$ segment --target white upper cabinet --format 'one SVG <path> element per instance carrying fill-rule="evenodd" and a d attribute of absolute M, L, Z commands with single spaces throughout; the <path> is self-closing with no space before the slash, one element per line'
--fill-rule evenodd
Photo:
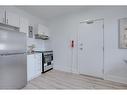
<path fill-rule="evenodd" d="M 45 36 L 50 36 L 49 33 L 48 27 L 44 26 L 45 25 L 38 24 L 38 34 L 47 35 Z"/>
<path fill-rule="evenodd" d="M 2 23 L 14 26 L 19 27 L 20 23 L 20 16 L 17 15 L 7 10 L 5 12 L 5 9 L 0 9 L 0 23 Z"/>
<path fill-rule="evenodd" d="M 8 10 L 5 11 L 5 9 L 0 9 L 0 23 L 2 23 L 10 25 L 17 27 L 21 28 L 20 29 L 20 32 L 23 32 L 27 34 L 28 37 L 28 29 L 29 23 L 28 19 L 27 19 L 16 14 L 12 12 L 11 12 Z"/>
<path fill-rule="evenodd" d="M 6 24 L 18 27 L 20 26 L 20 16 L 17 15 L 11 12 L 7 11 L 6 12 Z"/>
<path fill-rule="evenodd" d="M 5 10 L 4 9 L 0 9 L 0 23 L 5 23 Z"/>
<path fill-rule="evenodd" d="M 28 37 L 28 29 L 29 23 L 28 19 L 24 18 L 25 17 L 20 17 L 20 32 L 23 32 L 27 34 Z"/>

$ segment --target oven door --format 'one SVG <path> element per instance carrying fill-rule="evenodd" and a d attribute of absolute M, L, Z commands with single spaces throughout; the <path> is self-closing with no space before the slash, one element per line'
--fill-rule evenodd
<path fill-rule="evenodd" d="M 44 58 L 45 63 L 51 62 L 53 59 L 53 55 L 49 54 L 47 55 L 45 55 Z"/>

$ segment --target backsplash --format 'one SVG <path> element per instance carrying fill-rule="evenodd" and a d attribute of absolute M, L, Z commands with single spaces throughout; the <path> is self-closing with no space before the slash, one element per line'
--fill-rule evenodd
<path fill-rule="evenodd" d="M 37 51 L 42 51 L 49 50 L 53 50 L 51 48 L 51 44 L 50 40 L 44 41 L 46 40 L 37 39 L 31 38 L 27 38 L 27 49 L 28 51 L 28 47 L 34 45 L 35 45 L 35 46 L 34 50 Z"/>
<path fill-rule="evenodd" d="M 45 49 L 45 44 L 44 40 L 37 39 L 33 40 L 35 41 L 35 50 L 38 51 L 44 51 Z"/>

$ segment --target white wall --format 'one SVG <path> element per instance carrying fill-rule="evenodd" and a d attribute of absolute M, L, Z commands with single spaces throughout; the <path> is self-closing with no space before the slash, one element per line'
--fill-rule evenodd
<path fill-rule="evenodd" d="M 127 17 L 127 7 L 93 7 L 86 11 L 82 11 L 75 13 L 71 14 L 67 14 L 48 22 L 51 30 L 52 30 L 51 33 L 53 42 L 52 44 L 54 52 L 54 68 L 62 70 L 71 72 L 71 64 L 72 62 L 73 72 L 78 72 L 77 56 L 77 45 L 76 46 L 73 51 L 73 54 L 70 46 L 70 40 L 73 39 L 76 41 L 75 45 L 76 44 L 77 44 L 77 36 L 79 22 L 83 20 L 92 19 L 104 18 L 104 46 L 105 50 L 104 57 L 104 66 L 105 72 L 104 70 L 105 75 L 105 79 L 107 79 L 125 83 L 127 83 L 127 63 L 124 62 L 124 60 L 127 60 L 127 49 L 119 49 L 118 46 L 118 19 L 121 18 Z"/>

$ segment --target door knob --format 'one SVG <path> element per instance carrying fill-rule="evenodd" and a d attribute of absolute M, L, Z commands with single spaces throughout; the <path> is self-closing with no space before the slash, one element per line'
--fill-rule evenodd
<path fill-rule="evenodd" d="M 83 50 L 83 48 L 80 48 L 80 50 Z"/>

